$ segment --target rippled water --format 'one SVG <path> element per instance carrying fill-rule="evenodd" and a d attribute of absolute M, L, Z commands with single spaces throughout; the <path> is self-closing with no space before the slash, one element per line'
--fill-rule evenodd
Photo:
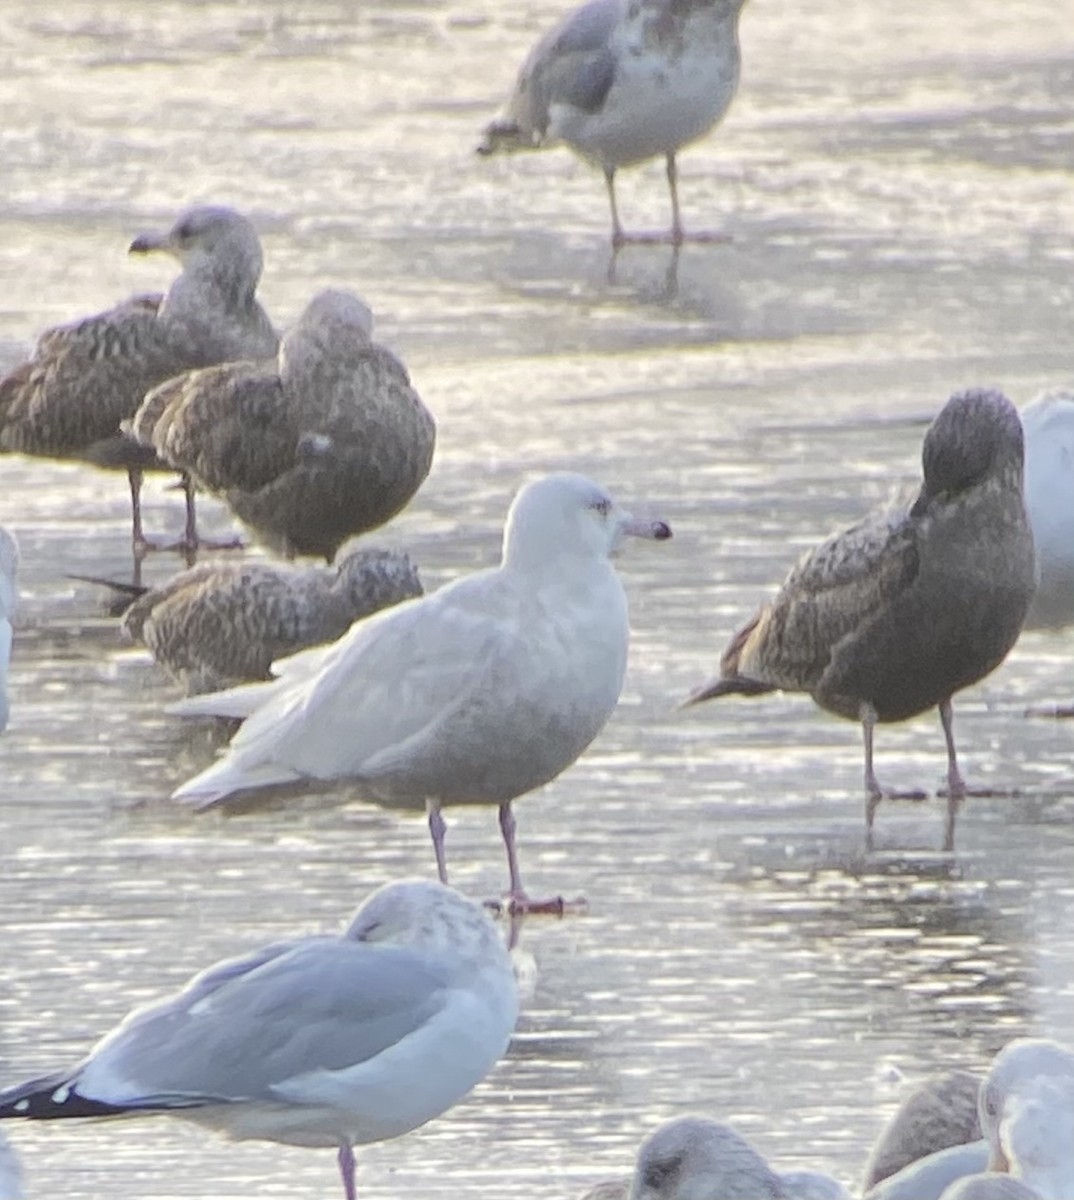
<path fill-rule="evenodd" d="M 914 476 L 923 423 L 955 387 L 994 382 L 1019 402 L 1071 377 L 1074 35 L 1063 7 L 1044 0 L 941 0 L 927 7 L 754 0 L 743 16 L 743 87 L 722 131 L 682 156 L 685 219 L 732 235 L 729 245 L 624 250 L 610 271 L 601 180 L 564 153 L 482 162 L 471 150 L 533 38 L 561 8 L 560 0 L 261 4 L 89 1 L 1 6 L 0 367 L 14 362 L 40 328 L 162 283 L 162 263 L 127 260 L 130 236 L 194 201 L 230 202 L 255 216 L 266 245 L 265 301 L 282 323 L 328 281 L 360 289 L 441 424 L 437 464 L 414 506 L 375 539 L 410 548 L 431 586 L 495 559 L 502 512 L 521 477 L 551 468 L 581 468 L 675 526 L 672 543 L 632 547 L 622 560 L 636 632 L 622 709 L 579 765 L 519 808 L 521 854 L 532 890 L 587 894 L 587 917 L 527 923 L 521 938 L 536 980 L 511 1055 L 469 1101 L 419 1133 L 360 1155 L 363 1195 L 566 1197 L 629 1165 L 637 1139 L 660 1118 L 691 1110 L 730 1120 L 781 1164 L 823 1167 L 856 1184 L 870 1143 L 898 1096 L 891 1077 L 959 1064 L 977 1068 L 1009 1036 L 1030 1031 L 1070 1037 L 1074 983 L 1074 728 L 1022 717 L 1027 703 L 1072 698 L 1069 636 L 1027 633 L 1005 667 L 955 704 L 965 770 L 972 780 L 1020 787 L 1017 798 L 969 802 L 954 862 L 939 855 L 942 801 L 880 808 L 877 855 L 863 856 L 859 732 L 794 696 L 675 711 L 676 702 L 710 669 L 723 642 L 804 547 Z M 228 818 L 176 812 L 163 797 L 213 754 L 208 735 L 161 714 L 173 690 L 144 656 L 123 646 L 95 591 L 64 573 L 129 574 L 126 489 L 121 477 L 13 457 L 0 463 L 0 522 L 17 530 L 24 554 L 9 730 L 0 741 L 0 1083 L 68 1063 L 125 1012 L 216 958 L 291 932 L 335 927 L 373 885 L 433 867 L 423 821 L 362 804 L 315 801 Z M 34 1195 L 135 1197 L 336 1195 L 332 1154 L 226 1143 L 177 1122 L 15 1127 Z M 880 732 L 878 769 L 895 785 L 938 785 L 944 762 L 938 721 L 932 715 Z M 476 896 L 496 893 L 506 877 L 492 811 L 450 815 L 455 881 Z M 665 223 L 666 197 L 659 165 L 622 175 L 622 214 L 632 227 Z M 150 485 L 148 526 L 178 529 L 181 505 L 162 479 Z M 159 555 L 146 572 L 163 578 L 178 565 Z M 227 528 L 227 513 L 206 503 L 210 527 Z"/>

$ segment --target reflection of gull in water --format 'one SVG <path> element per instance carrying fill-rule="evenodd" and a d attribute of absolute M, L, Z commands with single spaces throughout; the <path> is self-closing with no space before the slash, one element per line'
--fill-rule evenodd
<path fill-rule="evenodd" d="M 738 18 L 745 0 L 590 0 L 569 14 L 536 44 L 523 66 L 502 118 L 487 126 L 480 153 L 539 148 L 561 142 L 603 170 L 611 209 L 613 246 L 634 240 L 653 240 L 625 235 L 619 220 L 614 185 L 616 170 L 662 155 L 665 159 L 672 209 L 672 226 L 668 240 L 679 245 L 685 238 L 678 201 L 676 155 L 681 147 L 704 136 L 725 115 L 737 88 L 740 69 Z"/>
<path fill-rule="evenodd" d="M 21 1164 L 13 1148 L 4 1135 L 0 1132 L 0 1200 L 24 1200 L 23 1180 Z"/>
<path fill-rule="evenodd" d="M 1026 505 L 1034 535 L 1040 569 L 1040 582 L 1026 622 L 1028 627 L 1061 627 L 1074 622 L 1074 390 L 1058 389 L 1041 395 L 1021 411 L 1026 442 L 1025 479 Z"/>
<path fill-rule="evenodd" d="M 205 805 L 242 790 L 303 781 L 354 779 L 387 804 L 426 807 L 441 879 L 446 879 L 442 804 L 497 804 L 510 870 L 511 899 L 518 908 L 528 906 L 516 860 L 512 800 L 550 781 L 577 758 L 606 723 L 618 701 L 626 665 L 629 631 L 625 593 L 608 557 L 625 534 L 665 539 L 671 532 L 662 522 L 632 519 L 600 486 L 577 474 L 552 474 L 521 489 L 508 512 L 501 566 L 465 577 L 429 595 L 358 623 L 337 643 L 301 653 L 276 665 L 281 678 L 183 702 L 172 711 L 247 717 L 223 758 L 177 790 L 174 796 Z"/>
<path fill-rule="evenodd" d="M 9 705 L 6 688 L 13 636 L 12 620 L 17 598 L 16 578 L 19 558 L 17 544 L 13 535 L 0 526 L 0 732 L 6 728 L 9 712 Z"/>
<path fill-rule="evenodd" d="M 354 621 L 423 593 L 416 567 L 404 552 L 350 548 L 330 568 L 265 562 L 206 562 L 181 572 L 167 582 L 140 595 L 127 609 L 122 626 L 127 637 L 144 642 L 156 661 L 192 695 L 271 677 L 270 665 L 276 659 L 342 636 Z"/>
<path fill-rule="evenodd" d="M 733 637 L 721 660 L 719 677 L 697 689 L 690 702 L 733 693 L 756 694 L 781 689 L 808 692 L 822 708 L 862 724 L 864 733 L 867 843 L 871 844 L 873 815 L 884 793 L 873 771 L 873 733 L 876 722 L 901 721 L 938 705 L 948 750 L 948 800 L 944 847 L 953 851 L 957 810 L 967 791 L 957 764 L 952 726 L 951 696 L 995 670 L 1017 640 L 1036 584 L 1034 552 L 1023 500 L 1023 435 L 1017 411 L 999 392 L 976 389 L 952 396 L 930 427 L 923 442 L 923 483 L 913 503 L 874 513 L 807 554 L 788 576 L 778 595 Z"/>
<path fill-rule="evenodd" d="M 131 426 L 132 434 L 222 499 L 267 545 L 286 555 L 320 555 L 330 561 L 343 540 L 384 523 L 404 507 L 429 473 L 435 441 L 435 424 L 394 355 L 371 340 L 372 316 L 364 303 L 348 292 L 330 289 L 319 292 L 281 342 L 278 361 L 230 363 L 180 376 L 150 393 Z"/>
<path fill-rule="evenodd" d="M 632 1179 L 600 1183 L 588 1191 L 582 1200 L 850 1200 L 848 1192 L 832 1177 L 814 1172 L 798 1171 L 781 1174 L 772 1170 L 762 1156 L 730 1127 L 712 1120 L 695 1117 L 681 1117 L 664 1124 L 647 1137 L 641 1145 Z"/>
<path fill-rule="evenodd" d="M 430 1121 L 467 1095 L 505 1052 L 517 1018 L 518 999 L 511 960 L 492 923 L 480 907 L 453 890 L 431 881 L 400 881 L 377 890 L 363 903 L 344 935 L 307 937 L 271 945 L 209 968 L 177 994 L 132 1012 L 77 1068 L 0 1093 L 0 1117 L 41 1119 L 167 1113 L 200 1123 L 236 1139 L 260 1139 L 307 1147 L 337 1147 L 346 1197 L 355 1198 L 353 1146 L 397 1137 Z"/>
<path fill-rule="evenodd" d="M 137 548 L 144 545 L 139 504 L 143 469 L 162 466 L 152 453 L 122 434 L 120 423 L 133 416 L 147 391 L 181 371 L 232 359 L 268 357 L 276 353 L 277 338 L 254 293 L 262 268 L 261 246 L 252 225 L 232 209 L 202 206 L 183 213 L 168 233 L 140 235 L 130 246 L 131 253 L 168 252 L 179 260 L 183 270 L 164 295 L 138 295 L 103 313 L 45 331 L 31 358 L 0 381 L 0 450 L 83 461 L 128 471 L 132 500 L 133 537 Z M 192 509 L 188 502 L 188 539 L 195 540 Z"/>
<path fill-rule="evenodd" d="M 1026 440 L 1025 490 L 1027 509 L 1034 535 L 1040 573 L 1040 580 L 1026 623 L 1027 628 L 1060 629 L 1074 624 L 1074 389 L 1058 389 L 1043 393 L 1023 409 L 1021 414 Z M 1069 701 L 1061 705 L 1034 705 L 1030 712 L 1063 717 L 1074 716 L 1074 706 Z"/>
<path fill-rule="evenodd" d="M 863 1190 L 867 1191 L 878 1183 L 895 1174 L 911 1163 L 943 1149 L 976 1141 L 982 1137 L 978 1113 L 979 1076 L 963 1070 L 952 1070 L 927 1078 L 907 1095 L 882 1132 L 871 1152 L 864 1174 Z"/>

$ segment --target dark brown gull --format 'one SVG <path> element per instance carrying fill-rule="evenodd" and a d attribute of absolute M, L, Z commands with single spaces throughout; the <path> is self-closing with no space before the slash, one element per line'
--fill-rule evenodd
<path fill-rule="evenodd" d="M 0 450 L 53 458 L 82 460 L 101 467 L 127 470 L 131 489 L 133 538 L 136 548 L 145 548 L 139 502 L 143 470 L 162 466 L 151 450 L 137 444 L 121 432 L 121 423 L 133 416 L 149 390 L 180 372 L 229 360 L 273 357 L 278 339 L 255 294 L 262 267 L 262 250 L 251 222 L 230 208 L 206 205 L 185 211 L 167 233 L 139 235 L 130 246 L 131 253 L 167 252 L 179 260 L 183 269 L 164 295 L 136 295 L 105 312 L 45 331 L 31 358 L 0 380 Z M 187 542 L 196 541 L 189 493 Z"/>
<path fill-rule="evenodd" d="M 952 726 L 951 696 L 995 670 L 1018 638 L 1035 588 L 1036 570 L 1033 543 L 1023 500 L 1023 432 L 1016 410 L 1000 392 L 977 389 L 953 395 L 931 426 L 923 443 L 923 483 L 914 502 L 876 512 L 808 553 L 788 576 L 778 595 L 733 637 L 721 661 L 720 675 L 694 692 L 689 703 L 734 693 L 758 694 L 779 689 L 807 692 L 824 709 L 863 724 L 865 748 L 866 834 L 870 846 L 875 808 L 884 795 L 873 770 L 873 733 L 876 722 L 899 722 L 938 705 L 948 752 L 946 850 L 953 850 L 957 808 L 967 792 L 957 763 Z"/>
<path fill-rule="evenodd" d="M 613 247 L 632 241 L 666 240 L 678 245 L 686 238 L 679 208 L 676 155 L 680 148 L 704 136 L 723 118 L 736 92 L 740 71 L 738 19 L 745 0 L 590 0 L 570 13 L 538 42 L 524 63 L 502 117 L 488 126 L 478 152 L 536 149 L 563 143 L 603 171 L 611 210 Z M 660 156 L 664 156 L 672 210 L 670 235 L 625 235 L 619 218 L 614 185 L 617 170 Z"/>
<path fill-rule="evenodd" d="M 355 621 L 400 602 L 423 594 L 418 572 L 408 555 L 398 551 L 349 548 L 340 554 L 333 567 L 262 562 L 204 562 L 186 570 L 135 599 L 126 612 L 121 626 L 126 636 L 145 645 L 158 663 L 192 695 L 271 678 L 271 662 L 306 648 L 338 639 Z"/>
<path fill-rule="evenodd" d="M 218 1131 L 233 1139 L 255 1139 L 296 1146 L 336 1148 L 346 1200 L 356 1200 L 354 1146 L 392 1139 L 429 1122 L 466 1096 L 506 1052 L 518 1016 L 518 993 L 511 959 L 487 913 L 459 893 L 433 881 L 402 880 L 388 884 L 367 897 L 344 933 L 283 940 L 208 968 L 171 996 L 137 1009 L 98 1043 L 77 1067 L 0 1092 L 0 1119 L 47 1120 L 172 1115 Z"/>
<path fill-rule="evenodd" d="M 408 503 L 428 474 L 435 444 L 435 424 L 398 359 L 371 339 L 372 317 L 364 303 L 348 291 L 328 289 L 318 293 L 282 340 L 277 361 L 231 363 L 174 378 L 148 395 L 131 426 L 131 433 L 172 465 L 189 473 L 199 485 L 220 497 L 264 544 L 285 555 L 318 555 L 330 561 L 344 540 L 385 523 Z"/>
<path fill-rule="evenodd" d="M 554 779 L 581 755 L 615 710 L 623 683 L 630 637 L 626 596 L 610 557 L 625 535 L 662 539 L 671 535 L 664 522 L 632 518 L 595 482 L 573 473 L 556 473 L 525 485 L 514 499 L 506 521 L 501 565 L 460 579 L 418 600 L 409 601 L 358 623 L 337 642 L 284 659 L 274 667 L 280 678 L 180 702 L 170 711 L 246 718 L 222 758 L 176 790 L 174 797 L 204 807 L 246 790 L 283 785 L 324 786 L 343 779 L 359 783 L 371 798 L 393 806 L 425 808 L 440 878 L 446 882 L 443 805 L 472 804 L 497 805 L 510 875 L 510 905 L 517 910 L 547 907 L 526 897 L 518 868 L 512 801 Z"/>

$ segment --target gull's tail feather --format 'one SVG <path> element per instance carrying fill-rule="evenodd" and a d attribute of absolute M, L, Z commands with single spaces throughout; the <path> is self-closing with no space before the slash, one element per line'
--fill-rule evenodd
<path fill-rule="evenodd" d="M 507 152 L 534 149 L 537 144 L 532 134 L 527 131 L 516 121 L 504 119 L 494 121 L 485 127 L 483 139 L 476 149 L 477 154 L 486 156 L 501 152 Z"/>
<path fill-rule="evenodd" d="M 224 757 L 176 789 L 170 798 L 202 809 L 210 808 L 235 793 L 297 782 L 303 778 L 300 774 L 283 765 L 269 763 L 245 766 Z"/>
<path fill-rule="evenodd" d="M 244 719 L 261 707 L 281 686 L 281 680 L 269 680 L 262 682 L 242 684 L 232 688 L 190 697 L 168 704 L 164 711 L 171 715 L 188 716 L 211 716 Z"/>
<path fill-rule="evenodd" d="M 82 1096 L 76 1091 L 74 1083 L 66 1072 L 33 1080 L 0 1093 L 0 1119 L 17 1118 L 36 1120 L 116 1115 L 128 1111 L 127 1106 L 116 1105 Z"/>

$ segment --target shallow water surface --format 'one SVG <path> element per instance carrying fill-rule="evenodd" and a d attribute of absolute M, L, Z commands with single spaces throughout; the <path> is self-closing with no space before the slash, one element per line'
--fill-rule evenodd
<path fill-rule="evenodd" d="M 1019 403 L 1071 377 L 1074 36 L 1062 7 L 1038 0 L 933 3 L 926 14 L 879 4 L 753 2 L 742 16 L 743 88 L 722 129 L 681 157 L 686 221 L 730 234 L 727 244 L 628 248 L 610 263 L 602 181 L 564 152 L 485 162 L 471 152 L 529 44 L 561 9 L 561 1 L 366 0 L 365 4 L 73 0 L 0 10 L 3 186 L 0 212 L 0 367 L 12 365 L 41 328 L 165 282 L 169 266 L 125 257 L 130 237 L 195 201 L 229 202 L 254 215 L 267 249 L 263 297 L 282 323 L 328 282 L 359 289 L 441 425 L 436 465 L 412 508 L 371 540 L 409 548 L 432 586 L 496 559 L 502 513 L 521 478 L 554 468 L 582 469 L 610 485 L 627 504 L 671 521 L 674 541 L 630 546 L 619 562 L 632 603 L 634 645 L 623 705 L 588 754 L 556 783 L 518 805 L 522 862 L 532 891 L 587 895 L 587 916 L 525 923 L 520 944 L 534 982 L 511 1054 L 469 1101 L 416 1135 L 360 1153 L 363 1196 L 563 1198 L 628 1167 L 637 1141 L 657 1120 L 693 1110 L 731 1121 L 781 1165 L 821 1167 L 856 1185 L 871 1141 L 898 1098 L 897 1078 L 957 1065 L 979 1068 L 1010 1035 L 1035 1032 L 1070 1038 L 1074 986 L 1074 728 L 1022 716 L 1028 703 L 1072 699 L 1069 635 L 1028 633 L 1001 670 L 955 703 L 959 743 L 970 780 L 1020 789 L 1017 797 L 968 803 L 954 861 L 939 854 L 943 801 L 880 807 L 877 854 L 863 855 L 860 733 L 789 695 L 676 711 L 677 702 L 712 669 L 724 641 L 808 545 L 914 478 L 924 424 L 954 388 L 995 383 Z M 0 465 L 0 522 L 16 530 L 24 551 L 9 730 L 0 740 L 0 1085 L 74 1061 L 113 1021 L 215 959 L 290 933 L 336 927 L 374 885 L 433 868 L 423 821 L 357 802 L 311 799 L 228 817 L 176 811 L 164 797 L 213 755 L 211 734 L 163 713 L 175 690 L 144 655 L 123 645 L 97 591 L 67 573 L 130 576 L 125 481 L 78 467 L 8 457 Z M 35 1195 L 125 1198 L 335 1195 L 332 1154 L 224 1143 L 203 1131 L 166 1121 L 12 1127 Z M 878 771 L 894 786 L 938 786 L 944 772 L 940 723 L 932 714 L 878 734 Z M 449 852 L 457 884 L 478 897 L 498 893 L 506 876 L 493 812 L 450 813 Z M 658 164 L 621 175 L 620 204 L 631 227 L 657 227 L 667 219 L 662 171 Z M 163 478 L 148 485 L 147 526 L 177 531 L 182 507 Z M 147 579 L 164 578 L 179 564 L 162 554 L 146 564 Z M 230 529 L 226 511 L 203 502 L 210 531 Z"/>

